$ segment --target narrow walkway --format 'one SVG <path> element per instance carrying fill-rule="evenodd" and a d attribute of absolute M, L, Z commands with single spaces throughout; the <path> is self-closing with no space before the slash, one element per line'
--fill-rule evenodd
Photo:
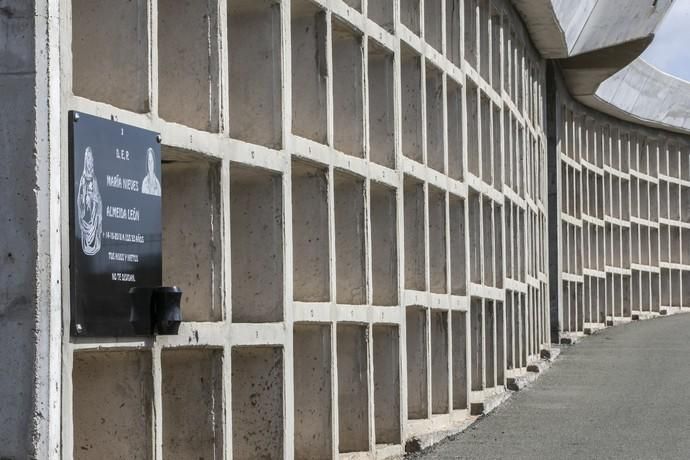
<path fill-rule="evenodd" d="M 637 322 L 608 329 L 571 347 L 564 347 L 563 352 L 552 368 L 530 387 L 517 394 L 465 432 L 414 457 L 426 459 L 690 459 L 690 314 L 681 314 L 654 320 Z"/>

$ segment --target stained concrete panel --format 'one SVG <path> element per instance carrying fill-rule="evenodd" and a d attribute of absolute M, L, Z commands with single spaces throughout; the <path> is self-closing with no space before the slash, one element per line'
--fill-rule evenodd
<path fill-rule="evenodd" d="M 283 349 L 278 347 L 258 346 L 260 347 L 235 347 L 232 351 L 232 375 L 231 379 L 232 393 L 232 454 L 234 459 L 252 459 L 261 458 L 266 460 L 283 458 L 284 407 L 283 384 Z"/>
<path fill-rule="evenodd" d="M 337 361 L 338 383 L 338 403 L 339 453 L 367 451 L 369 447 L 368 384 L 368 377 L 370 370 L 367 360 L 368 336 L 367 326 L 340 324 L 337 327 Z"/>
<path fill-rule="evenodd" d="M 224 452 L 223 437 L 224 413 L 222 399 L 223 380 L 222 367 L 222 351 L 210 349 L 174 349 L 162 351 L 161 359 L 162 374 L 163 444 L 163 456 L 167 459 L 177 459 L 202 458 L 206 459 L 221 458 Z"/>
<path fill-rule="evenodd" d="M 275 322 L 283 319 L 283 236 L 282 213 L 282 182 L 280 176 L 260 169 L 239 166 L 231 166 L 230 202 L 232 278 L 232 318 L 234 322 Z"/>
<path fill-rule="evenodd" d="M 330 296 L 329 273 L 328 190 L 326 171 L 303 162 L 293 162 L 292 169 L 292 197 L 293 253 L 299 255 L 293 259 L 293 299 L 300 301 L 328 301 Z"/>
<path fill-rule="evenodd" d="M 294 329 L 293 341 L 294 351 L 294 366 L 295 384 L 294 389 L 295 459 L 330 459 L 332 452 L 332 430 L 331 359 L 331 340 L 330 325 L 297 324 Z"/>
<path fill-rule="evenodd" d="M 327 89 L 328 73 L 326 57 L 326 36 L 327 30 L 326 13 L 309 0 L 291 2 L 292 112 L 292 133 L 322 143 L 326 144 L 327 104 Z"/>
<path fill-rule="evenodd" d="M 412 307 L 406 308 L 407 386 L 408 419 L 422 419 L 428 417 L 427 348 L 427 315 L 424 309 Z"/>
<path fill-rule="evenodd" d="M 192 160 L 179 154 L 176 150 L 163 147 L 162 188 L 163 207 L 162 211 L 163 231 L 162 245 L 163 249 L 163 284 L 169 286 L 178 286 L 183 290 L 182 307 L 182 316 L 184 321 L 219 321 L 222 317 L 222 270 L 220 169 L 218 164 L 200 159 Z"/>
<path fill-rule="evenodd" d="M 229 124 L 231 137 L 245 141 L 278 149 L 282 144 L 282 68 L 281 64 L 282 54 L 280 15 L 281 4 L 270 0 L 233 0 L 228 2 L 228 40 L 230 44 L 229 55 Z"/>
<path fill-rule="evenodd" d="M 134 0 L 126 2 L 114 2 L 107 0 L 72 0 L 72 7 L 72 85 L 74 94 L 136 112 L 145 112 L 149 110 L 148 92 L 149 88 L 148 9 L 146 0 Z"/>
<path fill-rule="evenodd" d="M 343 304 L 365 304 L 366 300 L 365 240 L 365 233 L 364 183 L 362 179 L 352 175 L 337 172 L 334 179 L 335 207 L 336 268 L 336 302 Z"/>
<path fill-rule="evenodd" d="M 201 130 L 216 131 L 218 127 L 219 103 L 219 58 L 216 38 L 218 29 L 217 1 L 197 2 L 189 0 L 160 0 L 158 4 L 158 59 L 159 113 L 162 118 L 174 122 L 178 122 Z"/>
<path fill-rule="evenodd" d="M 152 424 L 152 410 L 153 398 L 151 356 L 149 352 L 84 352 L 74 355 L 73 374 L 73 430 L 74 458 L 80 460 L 111 458 L 123 458 L 139 460 L 150 459 L 153 451 Z"/>
<path fill-rule="evenodd" d="M 373 339 L 372 350 L 373 357 L 375 436 L 376 444 L 398 444 L 401 438 L 400 423 L 400 404 L 401 400 L 400 383 L 399 329 L 395 326 L 381 325 L 373 325 L 372 330 Z"/>

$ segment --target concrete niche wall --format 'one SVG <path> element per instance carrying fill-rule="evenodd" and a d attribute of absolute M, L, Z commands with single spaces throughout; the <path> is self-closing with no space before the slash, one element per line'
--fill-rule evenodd
<path fill-rule="evenodd" d="M 82 352 L 74 355 L 73 372 L 73 455 L 75 459 L 84 460 L 118 457 L 132 459 L 150 459 L 152 451 L 152 391 L 151 356 L 149 352 L 141 351 L 118 351 L 116 352 Z"/>
<path fill-rule="evenodd" d="M 232 351 L 232 375 L 231 379 L 232 395 L 232 453 L 234 459 L 283 459 L 283 400 L 283 349 L 278 347 L 259 346 L 257 347 L 235 347 Z"/>
<path fill-rule="evenodd" d="M 391 458 L 459 427 L 505 393 L 505 379 L 521 376 L 549 343 L 546 314 L 546 138 L 539 108 L 546 74 L 510 2 L 487 0 L 345 0 L 339 3 L 310 0 L 169 0 L 143 1 L 67 0 L 60 73 L 64 90 L 59 112 L 79 110 L 160 132 L 163 139 L 163 279 L 184 289 L 180 334 L 151 340 L 102 338 L 89 342 L 64 336 L 65 370 L 74 377 L 63 382 L 63 403 L 75 413 L 63 428 L 63 457 L 102 458 L 121 451 L 126 458 L 218 458 L 232 453 L 233 458 Z M 607 131 L 631 144 L 609 154 L 604 173 L 604 148 L 590 176 L 574 165 L 584 144 L 573 137 L 587 119 L 573 113 L 565 177 L 565 231 L 567 279 L 556 281 L 569 309 L 587 300 L 590 316 L 628 313 L 620 307 L 628 290 L 632 302 L 652 312 L 657 298 L 673 306 L 687 302 L 687 233 L 680 223 L 687 215 L 689 164 L 678 141 L 658 162 L 650 156 L 665 144 L 654 136 L 644 143 L 622 128 Z M 585 315 L 568 310 L 569 327 L 583 329 Z M 98 406 L 94 384 L 117 396 Z M 656 273 L 649 265 L 658 259 L 671 265 Z M 586 209 L 592 212 L 586 228 L 577 222 Z M 603 197 L 604 190 L 620 190 L 616 200 Z M 622 242 L 616 253 L 610 250 L 616 237 Z M 669 203 L 656 217 L 656 203 Z M 586 276 L 590 290 L 578 289 Z M 656 235 L 666 243 L 654 249 Z M 628 263 L 636 271 L 626 280 Z"/>

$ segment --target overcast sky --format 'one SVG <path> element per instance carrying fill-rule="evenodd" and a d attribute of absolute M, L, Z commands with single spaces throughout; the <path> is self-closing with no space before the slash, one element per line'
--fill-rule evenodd
<path fill-rule="evenodd" d="M 673 4 L 656 31 L 654 40 L 642 56 L 646 61 L 662 70 L 690 82 L 690 0 L 674 0 Z"/>

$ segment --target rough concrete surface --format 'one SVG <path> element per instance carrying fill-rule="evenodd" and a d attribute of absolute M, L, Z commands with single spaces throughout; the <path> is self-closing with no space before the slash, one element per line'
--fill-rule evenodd
<path fill-rule="evenodd" d="M 687 458 L 690 454 L 690 440 L 687 435 L 687 424 L 690 407 L 690 315 L 675 315 L 651 321 L 636 322 L 620 327 L 608 329 L 564 350 L 554 367 L 532 386 L 521 392 L 465 432 L 411 458 L 432 459 L 485 459 L 514 458 L 524 459 L 605 458 L 626 459 Z"/>

